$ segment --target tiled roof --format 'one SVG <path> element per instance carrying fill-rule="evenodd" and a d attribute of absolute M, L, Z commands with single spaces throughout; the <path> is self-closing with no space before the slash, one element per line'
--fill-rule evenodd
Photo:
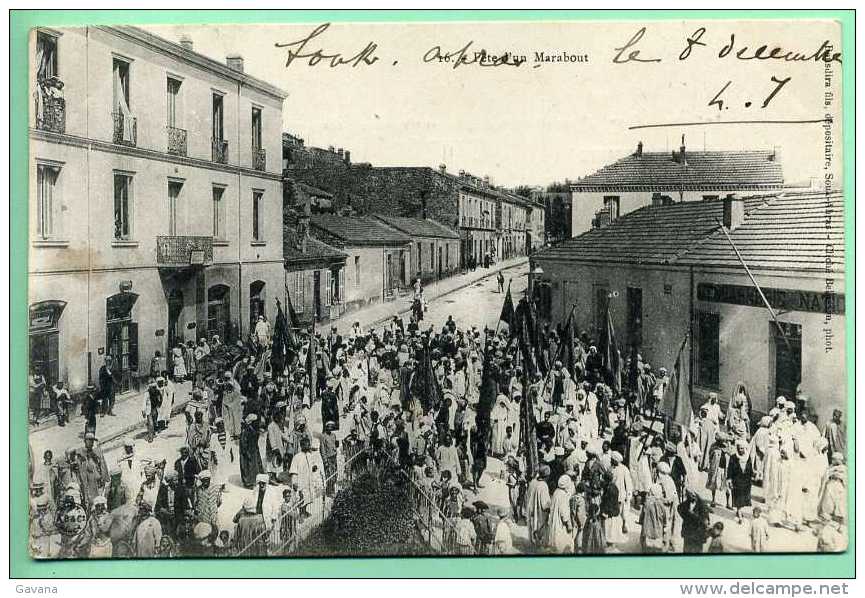
<path fill-rule="evenodd" d="M 410 242 L 410 237 L 386 225 L 375 218 L 368 216 L 341 216 L 325 214 L 316 214 L 311 216 L 311 225 L 349 245 L 400 245 Z"/>
<path fill-rule="evenodd" d="M 722 190 L 779 188 L 783 183 L 783 174 L 781 165 L 773 151 L 686 151 L 684 163 L 681 159 L 681 152 L 645 152 L 632 154 L 602 168 L 596 172 L 572 183 L 572 190 L 579 191 L 594 188 L 617 188 L 639 190 L 717 189 Z"/>
<path fill-rule="evenodd" d="M 459 239 L 459 235 L 454 231 L 443 225 L 431 219 L 420 219 L 405 217 L 376 214 L 374 216 L 394 228 L 412 237 L 426 237 Z"/>
<path fill-rule="evenodd" d="M 305 183 L 298 181 L 293 181 L 294 185 L 300 190 L 307 194 L 307 195 L 321 197 L 332 199 L 334 195 L 329 192 Z"/>
<path fill-rule="evenodd" d="M 607 226 L 595 229 L 539 252 L 536 259 L 643 264 L 669 264 L 742 268 L 719 226 L 719 222 L 723 217 L 723 200 L 681 202 L 665 206 L 646 206 L 620 217 Z M 825 271 L 827 255 L 824 244 L 832 242 L 834 250 L 830 266 L 833 272 L 844 272 L 843 198 L 840 192 L 828 194 L 810 192 L 745 197 L 745 220 L 731 232 L 731 237 L 750 268 L 807 271 Z"/>
<path fill-rule="evenodd" d="M 343 260 L 347 258 L 346 254 L 315 238 L 309 237 L 306 244 L 306 251 L 301 251 L 294 246 L 288 239 L 284 239 L 284 245 L 283 252 L 285 260 L 315 260 L 319 259 L 330 260 Z"/>
<path fill-rule="evenodd" d="M 753 269 L 808 270 L 826 271 L 827 264 L 834 273 L 844 273 L 844 223 L 843 198 L 841 192 L 828 195 L 821 193 L 791 193 L 772 197 L 762 202 L 748 216 L 743 224 L 732 231 L 730 235 L 745 262 Z M 741 267 L 737 257 L 722 233 L 718 231 L 687 252 L 677 263 L 697 266 L 708 262 L 715 266 Z M 827 244 L 832 247 L 832 254 L 826 252 Z"/>

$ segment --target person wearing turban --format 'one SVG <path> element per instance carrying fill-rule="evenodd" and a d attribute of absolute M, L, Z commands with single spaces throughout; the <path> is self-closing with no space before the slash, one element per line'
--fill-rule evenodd
<path fill-rule="evenodd" d="M 573 548 L 573 525 L 571 520 L 570 501 L 570 496 L 573 491 L 573 482 L 569 476 L 564 474 L 559 476 L 556 489 L 553 493 L 549 509 L 547 524 L 547 547 L 554 553 L 558 554 L 567 552 Z"/>
<path fill-rule="evenodd" d="M 737 522 L 742 525 L 742 509 L 751 506 L 751 494 L 753 470 L 750 457 L 748 453 L 749 445 L 745 440 L 739 439 L 736 443 L 735 453 L 728 459 L 727 474 L 727 485 L 730 491 L 732 506 L 736 513 Z"/>
<path fill-rule="evenodd" d="M 241 432 L 240 441 L 240 469 L 243 486 L 247 488 L 252 488 L 258 475 L 264 472 L 264 468 L 259 447 L 259 439 L 258 416 L 256 413 L 249 413 L 244 419 Z"/>
<path fill-rule="evenodd" d="M 654 483 L 649 489 L 640 517 L 641 533 L 640 540 L 643 553 L 662 553 L 668 544 L 665 534 L 667 529 L 667 509 L 664 503 L 664 490 L 660 484 Z"/>
<path fill-rule="evenodd" d="M 233 536 L 237 556 L 256 557 L 267 556 L 267 529 L 263 513 L 257 512 L 255 496 L 252 495 L 245 497 L 241 511 L 234 517 L 235 529 Z"/>
<path fill-rule="evenodd" d="M 542 544 L 543 530 L 546 524 L 551 500 L 546 479 L 550 474 L 550 468 L 546 465 L 540 465 L 536 478 L 529 482 L 526 493 L 526 509 L 527 523 L 530 541 L 535 545 Z"/>

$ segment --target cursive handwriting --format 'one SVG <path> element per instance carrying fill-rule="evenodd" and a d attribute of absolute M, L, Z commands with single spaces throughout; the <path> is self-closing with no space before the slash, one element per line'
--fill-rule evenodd
<path fill-rule="evenodd" d="M 463 65 L 475 65 L 483 67 L 493 67 L 506 66 L 519 67 L 527 60 L 523 57 L 507 52 L 497 55 L 489 54 L 485 49 L 470 51 L 474 42 L 470 41 L 461 48 L 449 52 L 443 51 L 440 45 L 433 46 L 423 55 L 423 63 L 439 63 L 450 64 L 453 70 Z"/>
<path fill-rule="evenodd" d="M 841 53 L 832 51 L 833 47 L 828 40 L 824 40 L 818 49 L 810 54 L 794 51 L 786 51 L 782 48 L 777 46 L 770 49 L 768 45 L 761 45 L 753 50 L 744 45 L 736 51 L 735 57 L 740 60 L 772 60 L 793 61 L 836 62 L 841 63 Z M 724 58 L 731 54 L 735 47 L 735 34 L 731 34 L 729 43 L 725 44 L 718 53 L 718 58 Z"/>
<path fill-rule="evenodd" d="M 613 58 L 612 62 L 616 64 L 623 64 L 629 62 L 656 63 L 661 62 L 661 58 L 646 59 L 640 58 L 640 50 L 634 48 L 628 53 L 627 58 L 621 59 L 624 52 L 636 46 L 646 33 L 646 27 L 641 27 L 624 46 L 614 49 L 618 52 Z"/>
<path fill-rule="evenodd" d="M 352 56 L 346 57 L 341 53 L 327 53 L 321 49 L 306 53 L 303 52 L 309 42 L 326 31 L 330 27 L 330 23 L 325 23 L 315 28 L 310 35 L 300 40 L 287 43 L 276 43 L 275 46 L 279 48 L 289 48 L 285 65 L 286 69 L 296 60 L 308 59 L 308 66 L 316 66 L 323 61 L 332 68 L 344 65 L 349 65 L 353 68 L 371 65 L 378 61 L 379 57 L 374 55 L 378 45 L 370 41 L 363 49 Z"/>

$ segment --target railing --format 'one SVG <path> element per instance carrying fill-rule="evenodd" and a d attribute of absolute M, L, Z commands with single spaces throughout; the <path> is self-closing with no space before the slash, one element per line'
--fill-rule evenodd
<path fill-rule="evenodd" d="M 257 148 L 253 147 L 253 170 L 264 171 L 266 170 L 266 150 L 262 148 Z"/>
<path fill-rule="evenodd" d="M 181 156 L 187 156 L 187 130 L 170 126 L 166 126 L 167 136 L 167 145 L 168 153 L 171 154 Z"/>
<path fill-rule="evenodd" d="M 137 145 L 137 119 L 133 116 L 125 116 L 119 112 L 112 112 L 113 122 L 113 142 L 116 144 L 135 146 Z"/>
<path fill-rule="evenodd" d="M 208 236 L 157 236 L 157 264 L 161 266 L 167 266 L 182 267 L 194 265 L 206 265 L 213 262 L 213 238 Z"/>
<path fill-rule="evenodd" d="M 324 479 L 315 496 L 304 497 L 304 501 L 278 518 L 268 529 L 251 540 L 246 546 L 238 547 L 235 556 L 283 556 L 295 552 L 301 542 L 321 526 L 330 514 L 334 498 L 339 490 L 348 487 L 352 481 L 374 467 L 368 449 L 360 443 L 349 445 L 343 444 L 342 463 L 338 458 L 336 470 Z"/>
<path fill-rule="evenodd" d="M 36 127 L 39 129 L 61 134 L 65 133 L 65 99 L 61 97 L 51 97 L 43 94 L 41 105 L 41 113 L 38 113 L 36 119 Z"/>
<path fill-rule="evenodd" d="M 212 139 L 212 161 L 217 163 L 226 164 L 228 163 L 228 141 L 223 139 Z"/>

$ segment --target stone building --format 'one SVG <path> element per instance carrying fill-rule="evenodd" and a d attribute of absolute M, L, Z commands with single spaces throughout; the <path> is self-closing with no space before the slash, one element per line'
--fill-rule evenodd
<path fill-rule="evenodd" d="M 571 234 L 577 236 L 597 226 L 604 226 L 622 215 L 652 203 L 672 203 L 684 201 L 716 200 L 730 193 L 750 194 L 780 190 L 785 184 L 781 164 L 776 150 L 696 151 L 685 148 L 684 135 L 679 150 L 670 152 L 644 152 L 642 142 L 637 143 L 636 151 L 588 176 L 571 183 L 572 203 L 572 217 Z"/>
<path fill-rule="evenodd" d="M 681 342 L 690 334 L 688 367 L 694 405 L 702 404 L 709 392 L 717 392 L 725 404 L 738 381 L 746 385 L 756 414 L 765 414 L 779 394 L 793 400 L 799 388 L 819 416 L 821 424 L 829 419 L 834 408 L 844 408 L 846 401 L 844 214 L 842 194 L 790 192 L 702 202 L 685 202 L 639 208 L 602 228 L 595 229 L 540 252 L 531 259 L 533 269 L 539 265 L 543 273 L 533 282 L 541 314 L 555 324 L 564 320 L 574 304 L 576 326 L 597 340 L 609 305 L 622 355 L 636 348 L 655 369 L 673 366 Z M 775 312 L 777 325 L 722 230 L 722 223 L 729 235 Z"/>
<path fill-rule="evenodd" d="M 49 380 L 66 379 L 73 390 L 82 389 L 94 376 L 107 354 L 114 357 L 121 375 L 121 390 L 135 388 L 156 349 L 164 353 L 176 343 L 216 334 L 226 340 L 247 334 L 258 313 L 273 317 L 274 299 L 284 294 L 282 199 L 280 164 L 283 91 L 244 72 L 243 58 L 231 55 L 222 63 L 196 52 L 188 38 L 177 44 L 133 27 L 98 26 L 57 29 L 36 28 L 31 34 L 30 197 L 29 301 L 31 362 L 44 370 Z"/>

